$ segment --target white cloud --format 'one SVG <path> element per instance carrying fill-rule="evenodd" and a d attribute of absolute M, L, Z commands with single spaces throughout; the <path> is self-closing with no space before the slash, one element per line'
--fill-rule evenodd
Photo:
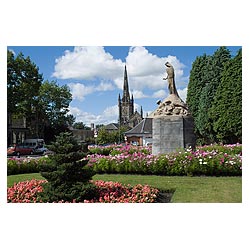
<path fill-rule="evenodd" d="M 185 88 L 181 90 L 182 89 L 177 89 L 177 91 L 181 99 L 185 102 L 186 101 L 187 93 L 187 87 Z"/>
<path fill-rule="evenodd" d="M 76 107 L 69 106 L 70 112 L 68 112 L 76 117 L 76 122 L 82 122 L 88 126 L 92 123 L 96 124 L 94 125 L 100 124 L 104 124 L 113 123 L 111 122 L 117 123 L 118 119 L 118 105 L 114 105 L 114 106 L 107 107 L 103 112 L 102 114 L 92 114 L 84 111 L 77 107 Z"/>
<path fill-rule="evenodd" d="M 69 83 L 68 85 L 70 88 L 72 94 L 72 98 L 75 99 L 80 100 L 80 101 L 84 100 L 85 96 L 90 94 L 94 92 L 94 90 L 93 86 L 85 86 L 84 84 L 78 83 Z"/>
<path fill-rule="evenodd" d="M 83 46 L 79 47 L 75 47 L 73 51 L 65 51 L 64 55 L 59 58 L 55 60 L 55 66 L 53 76 L 57 78 L 64 79 L 78 79 L 93 80 L 98 78 L 103 79 L 113 79 L 118 77 L 122 75 L 123 65 L 122 61 L 119 59 L 114 59 L 110 53 L 105 52 L 104 47 L 90 46 Z"/>
<path fill-rule="evenodd" d="M 153 93 L 152 97 L 155 98 L 163 98 L 167 97 L 168 93 L 164 90 L 160 89 L 162 90 L 159 90 Z"/>
<path fill-rule="evenodd" d="M 119 110 L 118 109 L 118 105 L 114 105 L 114 106 L 107 107 L 103 112 L 102 117 L 108 120 L 112 119 L 115 120 L 116 123 L 118 119 Z"/>
<path fill-rule="evenodd" d="M 52 76 L 63 79 L 96 80 L 113 82 L 119 89 L 123 88 L 124 67 L 125 63 L 123 63 L 121 59 L 114 59 L 113 56 L 105 51 L 104 47 L 85 46 L 81 47 L 75 47 L 73 51 L 65 51 L 64 55 L 57 59 L 56 58 L 55 71 Z M 157 90 L 167 88 L 167 82 L 162 79 L 166 76 L 166 72 L 165 62 L 168 61 L 174 66 L 176 83 L 177 88 L 186 87 L 186 80 L 183 74 L 183 69 L 185 66 L 180 62 L 176 56 L 169 55 L 165 57 L 160 57 L 151 53 L 144 47 L 140 47 L 131 47 L 126 58 L 126 62 L 128 73 L 130 89 L 134 91 L 141 91 L 146 88 L 153 90 Z M 109 85 L 103 85 L 103 87 L 111 86 L 109 82 Z"/>
<path fill-rule="evenodd" d="M 129 82 L 131 89 L 140 90 L 147 88 L 155 90 L 158 89 L 167 88 L 167 82 L 162 79 L 166 76 L 166 69 L 165 64 L 167 60 L 174 66 L 175 72 L 175 80 L 177 88 L 182 87 L 183 83 L 183 69 L 185 66 L 180 62 L 176 56 L 169 55 L 166 57 L 159 57 L 149 52 L 146 48 L 142 47 L 131 47 L 127 57 L 126 58 L 126 62 L 129 78 Z"/>
<path fill-rule="evenodd" d="M 114 90 L 115 87 L 114 86 L 112 83 L 109 83 L 101 82 L 99 86 L 96 87 L 96 90 L 99 91 L 109 91 Z"/>
<path fill-rule="evenodd" d="M 143 91 L 138 90 L 133 90 L 132 92 L 134 99 L 148 98 L 146 97 L 149 97 L 142 92 Z"/>
<path fill-rule="evenodd" d="M 109 91 L 114 89 L 114 87 L 111 83 L 107 83 L 101 82 L 100 84 L 96 86 L 94 85 L 86 85 L 82 83 L 69 83 L 68 85 L 70 88 L 72 94 L 72 98 L 81 101 L 83 101 L 85 97 L 86 96 L 93 93 L 97 91 Z"/>

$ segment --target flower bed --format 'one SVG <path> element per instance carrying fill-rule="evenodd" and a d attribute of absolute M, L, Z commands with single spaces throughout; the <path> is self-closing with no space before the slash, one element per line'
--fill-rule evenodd
<path fill-rule="evenodd" d="M 13 158 L 8 158 L 7 163 L 7 175 L 12 175 L 28 173 L 39 173 L 41 169 L 42 168 L 46 167 L 52 161 L 48 158 L 50 157 L 31 158 L 23 158 L 11 157 Z"/>
<path fill-rule="evenodd" d="M 151 148 L 149 147 L 141 147 L 130 145 L 117 145 L 113 144 L 115 145 L 103 146 L 89 146 L 88 148 L 90 153 L 93 154 L 103 155 L 107 156 L 110 155 L 127 154 L 132 154 L 136 152 L 138 153 L 139 152 L 146 154 L 151 154 Z"/>
<path fill-rule="evenodd" d="M 200 147 L 198 147 L 193 151 L 189 149 L 181 150 L 178 152 L 165 155 L 160 155 L 156 156 L 152 155 L 149 147 L 139 147 L 128 145 L 126 146 L 114 145 L 106 147 L 100 147 L 101 152 L 106 152 L 103 156 L 103 154 L 92 153 L 88 155 L 88 167 L 92 168 L 97 173 L 116 173 L 125 174 L 170 175 L 183 176 L 187 175 L 194 176 L 200 175 L 215 176 L 242 176 L 242 144 L 234 144 L 232 145 L 211 145 Z M 8 175 L 27 173 L 35 173 L 40 172 L 43 167 L 43 169 L 50 166 L 50 158 L 43 157 L 39 159 L 29 158 L 12 158 L 8 159 Z M 110 155 L 105 155 L 108 151 Z M 97 146 L 94 149 L 98 151 Z"/>
<path fill-rule="evenodd" d="M 39 198 L 38 197 L 39 192 L 42 192 L 43 188 L 42 189 L 42 184 L 46 182 L 45 180 L 29 180 L 31 181 L 20 182 L 16 184 L 14 184 L 14 186 L 7 189 L 7 200 L 8 202 L 17 203 L 33 203 L 40 202 Z"/>
<path fill-rule="evenodd" d="M 87 203 L 93 202 L 110 203 L 152 203 L 156 201 L 156 198 L 159 191 L 158 190 L 147 185 L 142 186 L 144 185 L 139 184 L 133 187 L 130 185 L 124 185 L 118 182 L 114 182 L 94 181 L 95 184 L 98 188 L 99 198 L 94 199 L 89 201 L 85 200 L 84 202 Z"/>
<path fill-rule="evenodd" d="M 157 197 L 159 190 L 151 187 L 147 185 L 141 185 L 139 184 L 135 186 L 128 185 L 124 185 L 120 183 L 116 182 L 105 182 L 100 180 L 92 182 L 98 187 L 98 196 L 91 200 L 85 200 L 81 202 L 88 203 L 142 203 L 151 203 L 156 202 Z M 39 198 L 39 193 L 43 191 L 42 184 L 47 182 L 44 180 L 32 180 L 30 181 L 20 182 L 16 184 L 12 187 L 8 188 L 7 193 L 7 201 L 13 203 L 31 203 L 42 202 Z M 60 201 L 59 203 L 64 203 L 64 201 Z M 72 201 L 73 204 L 76 201 Z"/>
<path fill-rule="evenodd" d="M 233 145 L 212 145 L 200 147 L 193 151 L 190 149 L 182 150 L 178 152 L 165 155 L 161 155 L 155 156 L 142 150 L 133 151 L 130 147 L 127 147 L 127 152 L 124 147 L 122 150 L 120 148 L 115 150 L 116 154 L 111 154 L 107 156 L 98 154 L 89 155 L 87 158 L 89 160 L 88 165 L 91 169 L 92 167 L 96 173 L 145 174 L 166 175 L 175 175 L 179 176 L 188 175 L 192 176 L 196 175 L 219 176 L 242 176 L 242 159 L 241 150 L 242 148 L 240 144 L 235 144 Z"/>

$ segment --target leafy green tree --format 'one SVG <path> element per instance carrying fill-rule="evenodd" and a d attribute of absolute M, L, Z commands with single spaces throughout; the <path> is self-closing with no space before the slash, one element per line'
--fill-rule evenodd
<path fill-rule="evenodd" d="M 36 127 L 33 126 L 32 121 L 36 119 L 36 108 L 38 104 L 38 100 L 39 90 L 43 80 L 42 74 L 39 73 L 39 68 L 31 61 L 30 57 L 24 58 L 24 55 L 20 52 L 15 58 L 14 53 L 8 50 L 7 53 L 7 101 L 8 113 L 11 118 L 14 115 L 22 116 L 26 117 L 26 126 L 30 129 L 31 133 L 36 133 Z"/>
<path fill-rule="evenodd" d="M 9 122 L 15 117 L 19 118 L 26 117 L 26 126 L 29 130 L 30 136 L 42 137 L 46 136 L 50 140 L 54 139 L 54 135 L 67 130 L 68 125 L 72 125 L 76 119 L 70 114 L 68 114 L 69 110 L 69 104 L 72 100 L 72 96 L 67 85 L 59 86 L 56 82 L 52 81 L 53 82 L 45 81 L 44 84 L 42 74 L 39 73 L 39 68 L 31 61 L 30 57 L 25 58 L 22 52 L 15 57 L 13 53 L 8 50 L 7 55 L 7 99 Z"/>
<path fill-rule="evenodd" d="M 39 106 L 45 111 L 47 118 L 49 121 L 51 126 L 56 126 L 65 123 L 65 119 L 67 114 L 69 111 L 69 105 L 72 100 L 72 95 L 68 86 L 67 85 L 59 86 L 55 81 L 49 82 L 50 81 L 45 81 L 41 86 L 39 90 L 39 98 L 38 96 Z"/>
<path fill-rule="evenodd" d="M 46 167 L 44 171 L 41 172 L 41 175 L 49 182 L 43 185 L 44 190 L 41 194 L 41 198 L 43 202 L 53 202 L 66 201 L 71 202 L 74 200 L 77 202 L 82 202 L 86 199 L 90 200 L 94 198 L 96 194 L 96 186 L 90 182 L 91 178 L 95 174 L 90 168 L 86 167 L 87 160 L 82 160 L 85 155 L 80 151 L 81 147 L 74 138 L 71 133 L 62 133 L 58 136 L 56 136 L 56 140 L 50 147 L 51 150 L 55 152 L 55 154 L 50 156 L 52 163 L 51 165 Z"/>
<path fill-rule="evenodd" d="M 111 143 L 111 132 L 109 132 L 104 128 L 106 127 L 101 127 L 98 131 L 97 142 L 98 144 L 102 144 Z"/>
<path fill-rule="evenodd" d="M 210 115 L 213 120 L 213 126 L 218 140 L 224 143 L 233 143 L 242 141 L 242 50 L 239 50 L 237 55 L 226 63 L 224 70 L 222 74 L 221 82 L 217 89 L 212 106 L 210 111 Z"/>
<path fill-rule="evenodd" d="M 114 131 L 108 131 L 104 128 L 106 127 L 102 127 L 98 130 L 97 143 L 99 144 L 116 143 L 118 143 L 124 141 L 124 132 L 128 130 L 124 127 L 121 127 L 120 130 Z"/>
<path fill-rule="evenodd" d="M 24 55 L 20 52 L 15 59 L 13 52 L 8 50 L 7 55 L 8 55 L 7 60 L 7 76 L 8 110 L 10 112 L 18 112 L 24 114 L 28 116 L 32 114 L 33 108 L 37 104 L 37 100 L 40 86 L 41 86 L 43 79 L 42 74 L 39 73 L 39 68 L 31 61 L 30 57 L 24 58 Z"/>
<path fill-rule="evenodd" d="M 197 134 L 199 131 L 196 125 L 197 123 L 197 119 L 199 112 L 199 106 L 201 94 L 203 89 L 206 85 L 210 78 L 207 70 L 207 65 L 208 67 L 210 60 L 211 62 L 211 57 L 205 54 L 202 56 L 197 56 L 195 60 L 192 65 L 192 68 L 190 72 L 190 77 L 188 87 L 187 97 L 186 102 L 191 112 L 194 119 L 195 125 L 195 133 Z"/>
<path fill-rule="evenodd" d="M 73 124 L 75 118 L 72 115 L 68 114 L 69 110 L 69 105 L 72 100 L 72 95 L 67 85 L 60 86 L 54 81 L 50 82 L 46 80 L 41 86 L 39 90 L 38 104 L 37 109 L 37 113 L 40 114 L 40 121 L 47 121 L 41 124 L 45 124 L 44 128 L 44 136 L 46 141 L 50 141 L 54 139 L 54 136 L 59 134 L 60 132 L 64 132 L 68 130 L 68 126 Z"/>
<path fill-rule="evenodd" d="M 91 129 L 91 128 L 87 126 L 85 126 L 87 125 L 82 122 L 77 122 L 73 124 L 73 128 L 78 129 L 92 130 Z"/>
<path fill-rule="evenodd" d="M 7 54 L 7 92 L 8 100 L 7 104 L 8 112 L 12 113 L 16 112 L 17 105 L 19 101 L 19 89 L 18 76 L 17 71 L 18 73 L 18 69 L 14 56 L 14 54 L 10 51 L 8 49 Z"/>
<path fill-rule="evenodd" d="M 224 47 L 220 47 L 207 62 L 207 66 L 204 70 L 204 74 L 206 77 L 206 83 L 202 90 L 198 107 L 198 114 L 196 120 L 196 126 L 201 136 L 206 143 L 214 142 L 215 138 L 215 133 L 213 129 L 213 122 L 209 114 L 209 109 L 211 109 L 212 102 L 213 102 L 216 91 L 221 81 L 222 73 L 224 68 L 224 64 L 231 58 L 230 51 Z"/>

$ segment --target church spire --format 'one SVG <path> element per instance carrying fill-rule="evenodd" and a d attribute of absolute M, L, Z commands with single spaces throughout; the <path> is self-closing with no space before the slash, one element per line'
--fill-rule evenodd
<path fill-rule="evenodd" d="M 129 102 L 130 100 L 129 89 L 128 82 L 127 71 L 126 66 L 125 64 L 124 79 L 123 94 L 123 96 L 122 101 L 125 102 Z"/>

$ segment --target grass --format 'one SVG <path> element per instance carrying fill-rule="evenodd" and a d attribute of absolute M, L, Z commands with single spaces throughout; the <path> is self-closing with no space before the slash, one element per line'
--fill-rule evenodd
<path fill-rule="evenodd" d="M 135 185 L 136 184 L 147 184 L 153 187 L 157 188 L 161 190 L 175 190 L 174 194 L 172 198 L 171 202 L 178 203 L 242 203 L 242 177 L 180 177 L 174 176 L 130 175 L 110 175 L 104 174 L 102 175 L 94 175 L 93 180 L 115 181 L 127 184 Z M 34 179 L 44 179 L 41 175 L 37 173 L 30 174 L 14 175 L 8 176 L 8 187 L 12 186 L 16 182 Z"/>
<path fill-rule="evenodd" d="M 33 179 L 35 179 L 39 180 L 44 179 L 39 173 L 28 173 L 30 174 L 25 174 L 11 175 L 7 177 L 7 186 L 10 187 L 14 185 L 14 183 L 19 183 L 17 182 L 25 181 Z"/>

